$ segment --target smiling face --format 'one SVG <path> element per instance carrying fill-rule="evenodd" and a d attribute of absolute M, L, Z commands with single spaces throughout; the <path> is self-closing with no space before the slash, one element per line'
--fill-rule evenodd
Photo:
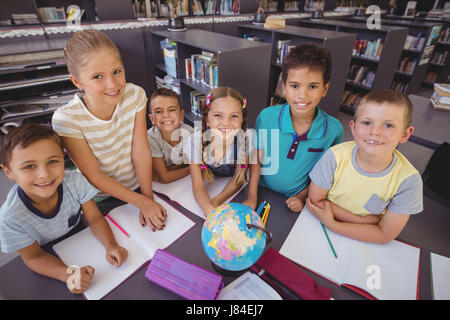
<path fill-rule="evenodd" d="M 162 134 L 171 134 L 174 130 L 179 128 L 180 124 L 184 117 L 184 110 L 182 110 L 177 99 L 173 97 L 169 96 L 158 96 L 151 100 L 151 112 L 149 115 L 150 121 L 151 119 L 153 125 L 155 125 Z"/>
<path fill-rule="evenodd" d="M 52 138 L 47 138 L 35 142 L 24 148 L 17 147 L 13 149 L 8 166 L 2 166 L 6 174 L 11 180 L 15 180 L 32 202 L 39 203 L 57 195 L 57 188 L 64 179 L 64 155 L 59 144 Z"/>
<path fill-rule="evenodd" d="M 104 48 L 90 52 L 85 59 L 86 63 L 78 68 L 78 80 L 71 75 L 71 80 L 80 90 L 84 90 L 87 107 L 92 106 L 106 108 L 114 108 L 121 100 L 126 84 L 124 67 L 120 58 L 112 49 Z"/>
<path fill-rule="evenodd" d="M 228 141 L 235 136 L 242 127 L 244 119 L 243 120 L 242 104 L 235 98 L 229 96 L 221 98 L 215 100 L 210 104 L 206 119 L 206 124 L 211 130 L 213 136 L 224 141 Z"/>
<path fill-rule="evenodd" d="M 399 143 L 403 143 L 407 141 L 415 129 L 411 126 L 405 128 L 405 108 L 403 107 L 387 103 L 379 104 L 375 104 L 372 102 L 367 102 L 357 107 L 356 120 L 350 120 L 350 127 L 355 141 L 359 148 L 366 154 L 374 156 L 391 156 L 393 150 L 397 147 Z"/>
<path fill-rule="evenodd" d="M 314 71 L 307 67 L 298 67 L 300 68 L 289 69 L 285 84 L 283 86 L 287 102 L 290 106 L 291 114 L 292 118 L 300 117 L 298 118 L 314 117 L 316 107 L 322 98 L 325 97 L 329 87 L 329 83 L 325 84 L 323 82 L 323 77 L 322 72 Z"/>

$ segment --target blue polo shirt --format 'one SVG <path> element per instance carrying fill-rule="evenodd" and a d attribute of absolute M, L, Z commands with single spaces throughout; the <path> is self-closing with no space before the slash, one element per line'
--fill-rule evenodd
<path fill-rule="evenodd" d="M 268 107 L 262 110 L 257 119 L 255 127 L 257 135 L 257 149 L 265 152 L 262 160 L 261 175 L 259 184 L 289 197 L 296 195 L 310 183 L 309 173 L 325 151 L 332 146 L 341 142 L 343 135 L 343 127 L 339 120 L 327 114 L 318 107 L 310 130 L 299 136 L 293 127 L 289 104 Z"/>

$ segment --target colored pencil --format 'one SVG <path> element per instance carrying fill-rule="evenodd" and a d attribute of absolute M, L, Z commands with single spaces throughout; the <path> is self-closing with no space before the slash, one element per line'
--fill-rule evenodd
<path fill-rule="evenodd" d="M 269 203 L 267 211 L 265 214 L 265 216 L 263 220 L 264 227 L 266 225 L 268 217 L 271 207 L 270 203 Z"/>
<path fill-rule="evenodd" d="M 266 207 L 265 208 L 264 213 L 262 217 L 263 224 L 265 225 L 265 221 L 267 220 L 267 215 L 270 208 L 270 203 L 267 203 Z"/>
<path fill-rule="evenodd" d="M 257 210 L 257 212 L 258 216 L 262 217 L 261 216 L 261 212 L 264 207 L 264 206 L 266 202 L 267 201 L 262 201 L 264 202 L 261 202 Z"/>
<path fill-rule="evenodd" d="M 326 237 L 335 258 L 338 258 L 334 248 L 329 237 L 325 227 L 322 222 L 321 225 Z"/>
<path fill-rule="evenodd" d="M 130 237 L 130 236 L 119 224 L 108 215 L 105 216 L 120 230 L 127 236 Z"/>

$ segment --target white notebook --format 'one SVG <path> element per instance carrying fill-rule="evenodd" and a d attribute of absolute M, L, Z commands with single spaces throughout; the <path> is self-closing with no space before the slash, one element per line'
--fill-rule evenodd
<path fill-rule="evenodd" d="M 155 195 L 155 200 L 167 209 L 167 218 L 164 230 L 154 232 L 148 227 L 141 227 L 139 220 L 139 209 L 129 204 L 118 207 L 110 211 L 108 215 L 128 233 L 130 237 L 126 236 L 123 232 L 108 219 L 107 220 L 118 244 L 128 250 L 128 258 L 118 269 L 107 262 L 105 248 L 95 237 L 89 227 L 60 242 L 52 247 L 55 252 L 66 265 L 76 265 L 80 267 L 91 265 L 95 270 L 94 278 L 89 287 L 84 293 L 85 297 L 90 300 L 97 300 L 103 297 L 138 270 L 143 265 L 152 258 L 156 250 L 166 248 L 196 224 Z"/>
<path fill-rule="evenodd" d="M 203 211 L 196 201 L 194 197 L 192 185 L 191 176 L 189 175 L 181 179 L 165 184 L 153 181 L 152 186 L 153 190 L 162 194 L 163 194 L 173 201 L 176 202 L 191 212 L 204 219 L 205 217 Z M 205 182 L 206 188 L 210 197 L 212 198 L 221 192 L 228 182 L 233 177 L 216 177 L 212 183 Z M 234 198 L 247 184 L 246 180 L 239 190 L 226 201 L 227 202 Z"/>
<path fill-rule="evenodd" d="M 337 234 L 327 229 L 328 236 L 336 252 L 337 259 L 333 254 L 319 220 L 314 217 L 305 206 L 279 252 L 284 256 L 319 275 L 339 285 L 343 285 L 369 298 L 386 299 L 418 299 L 418 282 L 420 249 L 410 245 L 394 240 L 387 244 L 376 244 L 359 241 Z"/>
<path fill-rule="evenodd" d="M 433 300 L 450 300 L 450 258 L 446 257 L 433 253 L 431 253 L 431 270 L 432 278 Z"/>

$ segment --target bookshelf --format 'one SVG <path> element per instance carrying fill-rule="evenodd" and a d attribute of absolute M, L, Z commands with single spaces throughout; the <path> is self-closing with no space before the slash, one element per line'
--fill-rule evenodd
<path fill-rule="evenodd" d="M 271 46 L 267 44 L 254 42 L 222 34 L 196 29 L 189 29 L 185 32 L 172 32 L 164 30 L 151 32 L 150 54 L 154 65 L 154 74 L 158 77 L 164 77 L 166 73 L 165 64 L 160 42 L 165 39 L 170 39 L 176 43 L 176 61 L 177 75 L 179 80 L 182 106 L 185 111 L 185 120 L 191 124 L 201 118 L 193 113 L 190 98 L 192 91 L 197 91 L 206 95 L 212 88 L 198 81 L 186 78 L 186 69 L 185 60 L 196 54 L 201 54 L 204 50 L 217 56 L 217 85 L 232 87 L 241 93 L 247 100 L 248 115 L 247 122 L 249 128 L 254 127 L 256 118 L 259 113 L 266 105 L 266 97 L 260 92 L 267 92 L 269 79 Z"/>
<path fill-rule="evenodd" d="M 408 31 L 408 29 L 394 26 L 383 26 L 379 29 L 369 29 L 365 23 L 361 23 L 338 20 L 311 21 L 310 19 L 303 19 L 294 23 L 312 28 L 351 33 L 356 36 L 356 40 L 352 43 L 351 58 L 351 62 L 348 66 L 348 69 L 344 71 L 346 78 L 344 91 L 342 92 L 340 110 L 349 114 L 353 114 L 355 106 L 361 97 L 370 91 L 377 89 L 390 88 L 394 78 L 397 67 Z"/>
<path fill-rule="evenodd" d="M 43 123 L 50 123 L 51 116 L 56 108 L 66 103 L 72 99 L 73 94 L 79 90 L 71 83 L 63 56 L 63 48 L 56 45 L 50 50 L 37 46 L 33 54 L 9 51 L 4 48 L 0 51 L 0 126 L 3 135 L 9 126 L 17 126 L 28 121 Z"/>
<path fill-rule="evenodd" d="M 328 113 L 332 115 L 336 115 L 340 105 L 341 97 L 345 83 L 345 77 L 351 58 L 351 52 L 356 36 L 353 34 L 292 26 L 288 26 L 284 29 L 265 29 L 264 27 L 251 24 L 240 24 L 238 27 L 238 32 L 241 37 L 251 35 L 258 37 L 263 42 L 271 44 L 271 71 L 270 75 L 268 96 L 266 97 L 268 106 L 272 97 L 276 96 L 279 79 L 281 71 L 281 61 L 277 61 L 279 44 L 289 41 L 289 45 L 297 45 L 304 42 L 311 42 L 322 46 L 329 50 L 332 58 L 331 84 L 326 97 L 322 99 L 320 106 Z"/>
<path fill-rule="evenodd" d="M 450 57 L 449 59 L 450 51 L 450 22 L 446 21 L 442 29 L 439 37 L 437 41 L 430 61 L 428 67 L 423 84 L 424 85 L 429 87 L 433 87 L 434 82 L 443 83 L 449 83 L 450 81 L 449 77 L 450 71 Z"/>

